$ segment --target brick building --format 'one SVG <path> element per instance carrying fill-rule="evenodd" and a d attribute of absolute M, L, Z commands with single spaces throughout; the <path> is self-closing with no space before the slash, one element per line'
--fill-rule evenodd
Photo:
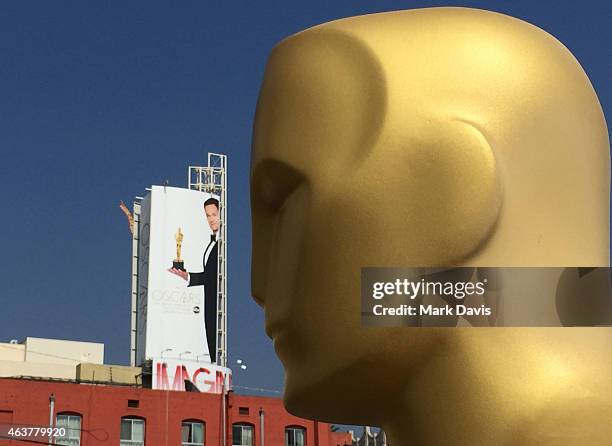
<path fill-rule="evenodd" d="M 69 382 L 31 378 L 0 378 L 0 425 L 5 436 L 7 426 L 35 426 L 48 427 L 51 417 L 57 426 L 66 428 L 66 435 L 55 439 L 55 444 L 82 446 L 110 445 L 133 446 L 163 446 L 170 445 L 193 446 L 222 446 L 225 438 L 225 445 L 268 446 L 352 446 L 352 435 L 345 432 L 332 432 L 329 424 L 298 418 L 285 411 L 281 399 L 265 397 L 239 395 L 229 391 L 226 395 L 194 392 L 182 392 L 146 389 L 135 385 L 106 385 L 73 381 Z M 0 439 L 0 445 L 20 445 L 28 442 Z M 41 436 L 27 437 L 32 442 L 48 444 L 48 439 Z"/>

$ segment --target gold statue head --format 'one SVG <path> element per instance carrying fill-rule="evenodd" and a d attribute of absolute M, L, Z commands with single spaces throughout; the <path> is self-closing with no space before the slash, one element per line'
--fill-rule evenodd
<path fill-rule="evenodd" d="M 405 403 L 407 383 L 430 363 L 440 365 L 431 372 L 439 379 L 457 377 L 456 368 L 439 354 L 454 346 L 476 361 L 486 362 L 479 337 L 504 345 L 532 339 L 536 345 L 547 330 L 537 329 L 367 329 L 360 326 L 360 268 L 368 266 L 605 266 L 609 265 L 609 147 L 606 124 L 596 95 L 580 64 L 561 43 L 541 29 L 520 20 L 497 13 L 463 8 L 430 8 L 353 17 L 323 24 L 289 37 L 274 48 L 267 64 L 254 125 L 251 180 L 253 227 L 252 295 L 265 309 L 266 329 L 286 370 L 285 399 L 288 409 L 298 415 L 346 423 L 386 424 Z M 577 336 L 558 344 L 577 346 L 588 338 Z M 497 361 L 495 371 L 506 370 Z"/>

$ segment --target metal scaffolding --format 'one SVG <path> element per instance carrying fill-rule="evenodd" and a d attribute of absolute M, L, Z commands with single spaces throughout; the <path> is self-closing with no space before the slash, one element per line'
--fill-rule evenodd
<path fill-rule="evenodd" d="M 215 357 L 217 364 L 226 367 L 227 363 L 227 223 L 227 155 L 208 153 L 208 166 L 189 166 L 189 189 L 197 190 L 219 196 L 220 227 L 218 241 L 218 275 L 217 298 L 217 351 Z"/>
<path fill-rule="evenodd" d="M 132 230 L 132 266 L 131 295 L 131 308 L 130 355 L 130 364 L 133 368 L 137 366 L 137 349 L 138 341 L 137 337 L 138 317 L 139 278 L 139 246 L 140 224 L 140 218 L 141 208 L 140 197 L 133 202 L 133 214 L 134 224 Z"/>

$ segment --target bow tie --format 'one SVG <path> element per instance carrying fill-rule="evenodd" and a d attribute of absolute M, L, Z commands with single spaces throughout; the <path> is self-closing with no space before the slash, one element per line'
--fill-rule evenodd
<path fill-rule="evenodd" d="M 210 240 L 211 242 L 216 241 L 216 234 L 213 233 L 211 236 Z"/>

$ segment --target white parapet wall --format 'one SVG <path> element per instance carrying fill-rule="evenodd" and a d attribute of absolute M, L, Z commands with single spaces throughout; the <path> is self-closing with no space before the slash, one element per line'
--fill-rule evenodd
<path fill-rule="evenodd" d="M 25 344 L 5 343 L 0 343 L 0 361 L 8 361 L 25 362 Z"/>
<path fill-rule="evenodd" d="M 98 343 L 28 337 L 24 341 L 17 343 L 0 343 L 0 377 L 14 377 L 23 376 L 45 378 L 76 380 L 77 375 L 77 365 L 82 363 L 103 364 L 104 360 L 104 344 Z"/>
<path fill-rule="evenodd" d="M 100 343 L 39 338 L 27 337 L 25 341 L 25 361 L 30 362 L 52 364 L 70 364 L 75 365 L 84 362 L 99 364 L 103 364 L 104 360 L 104 344 Z"/>
<path fill-rule="evenodd" d="M 76 379 L 76 365 L 56 364 L 33 363 L 10 361 L 4 361 L 0 360 L 0 377 L 29 377 L 74 380 Z"/>

